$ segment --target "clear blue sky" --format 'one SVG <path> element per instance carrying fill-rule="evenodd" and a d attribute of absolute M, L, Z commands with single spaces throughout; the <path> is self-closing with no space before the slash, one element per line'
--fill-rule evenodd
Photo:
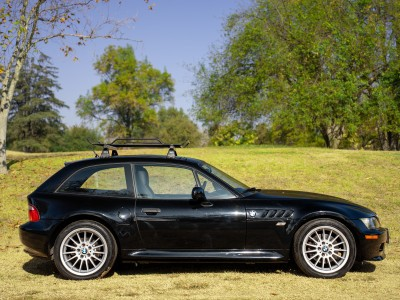
<path fill-rule="evenodd" d="M 122 45 L 131 44 L 134 48 L 137 58 L 142 59 L 147 58 L 157 68 L 161 70 L 165 68 L 172 76 L 175 82 L 175 106 L 181 108 L 188 112 L 192 106 L 193 101 L 189 92 L 192 86 L 193 75 L 187 66 L 196 65 L 206 58 L 212 45 L 221 45 L 223 38 L 223 24 L 226 17 L 230 14 L 249 5 L 252 0 L 149 0 L 156 5 L 151 11 L 143 0 L 124 0 L 121 5 L 111 6 L 110 13 L 121 18 L 134 17 L 136 22 L 121 29 L 125 37 L 140 42 L 111 40 L 97 40 L 89 42 L 83 47 L 73 47 L 75 51 L 70 57 L 65 57 L 59 49 L 62 45 L 55 43 L 50 43 L 40 48 L 43 52 L 51 57 L 53 65 L 59 69 L 58 78 L 62 90 L 57 93 L 57 97 L 65 102 L 71 108 L 61 110 L 64 121 L 68 126 L 81 123 L 75 112 L 75 102 L 80 95 L 85 95 L 94 85 L 98 84 L 100 79 L 93 69 L 93 63 L 103 52 L 108 45 Z M 78 61 L 72 61 L 73 56 L 78 56 Z"/>

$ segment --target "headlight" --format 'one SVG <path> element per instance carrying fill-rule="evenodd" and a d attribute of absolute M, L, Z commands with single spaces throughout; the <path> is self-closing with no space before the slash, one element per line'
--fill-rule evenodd
<path fill-rule="evenodd" d="M 380 227 L 381 226 L 378 218 L 376 217 L 371 217 L 369 218 L 360 218 L 360 219 L 368 229 L 375 229 Z"/>

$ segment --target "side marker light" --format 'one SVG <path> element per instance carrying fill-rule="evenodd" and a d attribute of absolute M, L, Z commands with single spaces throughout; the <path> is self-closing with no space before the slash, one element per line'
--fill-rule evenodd
<path fill-rule="evenodd" d="M 380 237 L 377 235 L 365 235 L 365 239 L 368 240 L 376 240 Z"/>

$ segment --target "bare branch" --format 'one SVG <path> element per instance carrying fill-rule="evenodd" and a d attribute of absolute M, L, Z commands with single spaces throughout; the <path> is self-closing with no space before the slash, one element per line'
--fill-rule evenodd
<path fill-rule="evenodd" d="M 49 40 L 56 38 L 73 37 L 85 40 L 103 38 L 108 39 L 121 40 L 132 41 L 132 39 L 125 38 L 119 37 L 113 37 L 110 35 L 97 35 L 93 34 L 89 35 L 80 34 L 64 33 L 60 33 L 49 36 L 43 37 L 35 41 L 33 41 L 33 44 L 35 44 Z"/>
<path fill-rule="evenodd" d="M 108 0 L 37 0 L 33 1 L 27 0 L 8 0 L 0 10 L 0 38 L 2 42 L 0 50 L 0 71 L 1 75 L 0 92 L 0 173 L 6 173 L 6 163 L 5 150 L 7 121 L 11 102 L 20 71 L 30 51 L 39 44 L 51 40 L 72 38 L 77 39 L 77 44 L 82 45 L 88 40 L 102 38 L 114 38 L 118 40 L 129 40 L 120 35 L 119 29 L 127 23 L 136 21 L 132 19 L 120 21 L 111 20 L 108 16 L 104 18 L 90 18 L 88 13 L 102 3 L 108 3 Z M 66 55 L 73 49 L 68 45 L 61 49 Z"/>

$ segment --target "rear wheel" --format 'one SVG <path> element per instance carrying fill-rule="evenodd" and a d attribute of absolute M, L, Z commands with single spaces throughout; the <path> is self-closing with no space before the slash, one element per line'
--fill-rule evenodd
<path fill-rule="evenodd" d="M 68 279 L 80 280 L 85 279 L 90 279 L 104 277 L 110 271 L 113 266 L 117 256 L 117 245 L 113 236 L 108 229 L 98 222 L 88 220 L 85 220 L 72 223 L 62 230 L 55 242 L 54 249 L 54 259 L 56 267 L 62 276 Z"/>
<path fill-rule="evenodd" d="M 296 233 L 294 239 L 294 257 L 297 265 L 306 275 L 319 278 L 336 278 L 344 276 L 350 270 L 354 263 L 356 255 L 356 244 L 353 236 L 349 229 L 344 225 L 336 220 L 324 218 L 311 221 L 303 225 Z"/>

